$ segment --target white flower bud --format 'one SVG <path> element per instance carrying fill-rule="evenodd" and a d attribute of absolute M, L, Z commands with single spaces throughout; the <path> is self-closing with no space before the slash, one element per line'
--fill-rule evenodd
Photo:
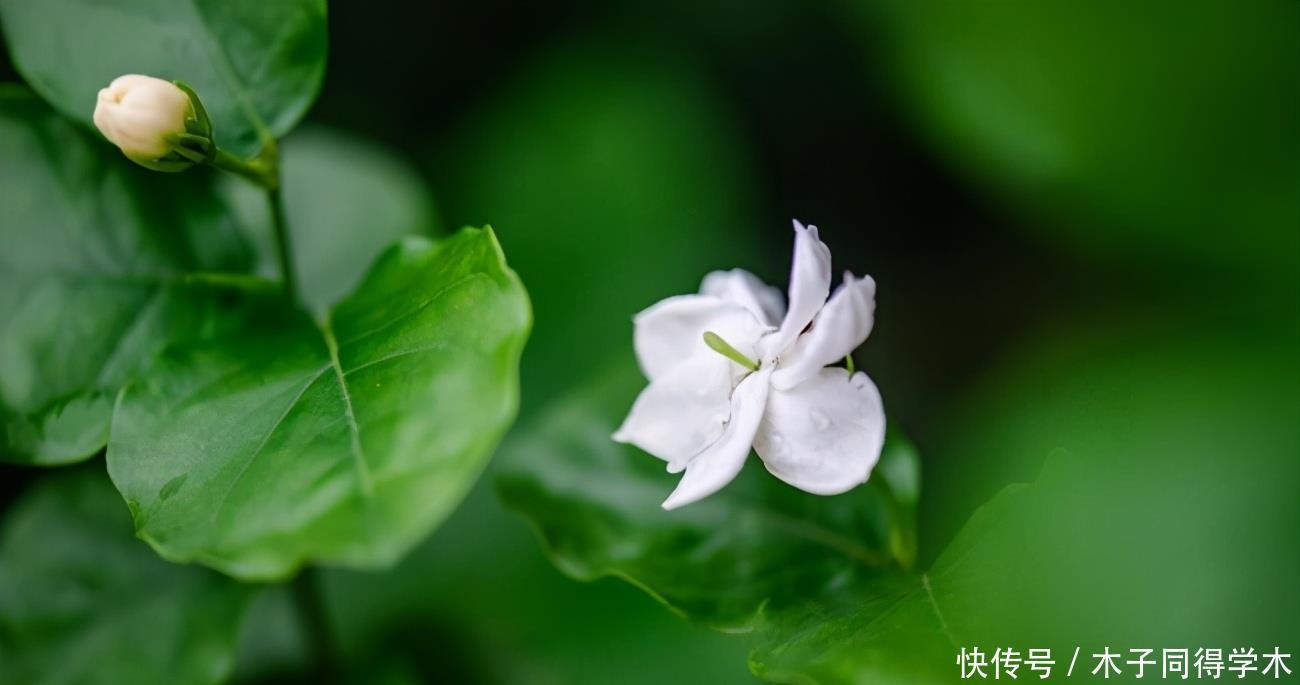
<path fill-rule="evenodd" d="M 186 118 L 195 116 L 193 106 L 188 95 L 173 83 L 149 76 L 129 74 L 116 78 L 105 88 L 99 91 L 93 121 L 106 138 L 120 148 L 125 155 L 133 161 L 150 168 L 167 171 L 178 170 L 173 162 L 158 162 L 173 151 L 169 137 L 186 132 Z"/>

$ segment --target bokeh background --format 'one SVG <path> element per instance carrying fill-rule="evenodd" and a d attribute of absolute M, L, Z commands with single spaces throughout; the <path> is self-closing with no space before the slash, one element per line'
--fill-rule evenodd
<path fill-rule="evenodd" d="M 337 217 L 359 175 L 385 215 L 355 217 L 399 232 L 491 223 L 534 300 L 537 326 L 524 358 L 522 420 L 631 353 L 631 314 L 665 296 L 693 290 L 708 269 L 742 267 L 783 285 L 788 267 L 791 217 L 819 225 L 839 268 L 874 275 L 879 285 L 876 329 L 857 361 L 880 385 L 891 420 L 918 444 L 922 457 L 921 564 L 935 557 L 978 506 L 1008 483 L 1034 480 L 1049 454 L 1062 449 L 1081 465 L 1075 515 L 1024 543 L 1060 549 L 1037 596 L 1071 584 L 1094 591 L 1086 608 L 1059 597 L 1034 625 L 1007 626 L 1006 635 L 1050 635 L 1069 621 L 1074 639 L 1219 638 L 1244 645 L 1300 647 L 1300 308 L 1300 4 L 1293 2 L 808 2 L 799 0 L 443 2 L 332 3 L 329 66 L 323 92 L 306 125 L 286 142 L 291 216 L 296 226 L 310 226 L 313 207 Z M 303 627 L 285 587 L 264 594 L 242 639 L 240 682 L 316 681 L 320 667 L 407 682 L 570 683 L 748 682 L 745 641 L 692 626 L 620 580 L 577 584 L 550 565 L 525 522 L 497 503 L 490 469 L 461 509 L 408 559 L 386 575 L 326 570 L 317 579 L 326 601 L 319 625 Z M 30 480 L 31 471 L 0 466 L 0 507 Z M 344 147 L 350 174 L 312 149 Z M 18 80 L 11 65 L 0 60 L 0 80 Z"/>

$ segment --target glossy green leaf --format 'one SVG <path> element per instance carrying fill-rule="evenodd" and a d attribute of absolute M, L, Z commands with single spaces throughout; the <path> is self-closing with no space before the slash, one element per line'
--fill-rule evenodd
<path fill-rule="evenodd" d="M 0 89 L 0 206 L 0 322 L 0 460 L 52 465 L 85 458 L 104 446 L 114 395 L 142 363 L 170 340 L 204 331 L 221 305 L 203 292 L 200 282 L 220 280 L 201 271 L 245 269 L 249 258 L 223 206 L 213 198 L 207 174 L 163 175 L 143 170 L 57 115 L 28 92 L 13 86 Z"/>
<path fill-rule="evenodd" d="M 1037 571 L 1032 541 L 1071 514 L 1063 490 L 1069 482 L 1053 477 L 1053 481 L 1010 488 L 980 509 L 929 571 L 918 575 L 897 575 L 849 584 L 783 612 L 772 612 L 767 616 L 749 661 L 753 673 L 770 681 L 796 683 L 845 683 L 878 682 L 945 683 L 959 680 L 955 657 L 961 647 L 992 645 L 1009 613 L 1022 616 L 1020 606 L 1035 606 L 1034 587 L 1024 587 L 1025 577 Z M 995 644 L 1024 650 L 1029 646 L 1063 648 L 1066 644 L 1050 641 L 1061 636 L 1040 634 L 1027 637 L 1031 644 L 1013 641 Z"/>
<path fill-rule="evenodd" d="M 1095 497 L 1071 479 L 1078 476 L 1079 462 L 1069 454 L 1056 455 L 1048 471 L 1035 484 L 1010 486 L 978 510 L 929 570 L 921 574 L 893 575 L 847 584 L 781 612 L 768 612 L 748 661 L 755 675 L 774 682 L 831 684 L 873 682 L 943 683 L 960 681 L 955 658 L 961 648 L 1018 648 L 1052 648 L 1062 662 L 1057 677 L 1063 676 L 1077 634 L 1066 629 L 1043 629 L 1049 622 L 1027 623 L 1026 619 L 1070 596 L 1067 587 L 1077 593 L 1090 589 L 1086 582 L 1070 586 L 1079 574 L 1060 567 L 1059 550 L 1043 543 L 1056 538 L 1065 530 L 1081 530 L 1077 506 Z M 1050 567 L 1059 572 L 1049 578 L 1042 570 Z"/>
<path fill-rule="evenodd" d="M 946 448 L 951 457 L 931 481 L 929 512 L 961 513 L 973 492 L 985 492 L 989 482 L 1019 475 L 1035 482 L 1007 487 L 974 513 L 925 574 L 856 588 L 768 619 L 750 662 L 756 673 L 781 682 L 952 682 L 958 679 L 954 661 L 959 648 L 1052 648 L 1062 678 L 1076 647 L 1081 651 L 1075 675 L 1090 673 L 1100 648 L 1162 647 L 1272 647 L 1300 640 L 1300 593 L 1289 580 L 1300 573 L 1300 561 L 1289 546 L 1277 544 L 1300 535 L 1300 507 L 1290 491 L 1300 475 L 1300 392 L 1294 334 L 1264 336 L 1252 329 L 1206 334 L 1199 322 L 1157 332 L 1114 325 L 1055 332 L 1013 359 L 967 402 L 960 429 Z M 1121 663 L 1126 678 L 1135 671 Z"/>
<path fill-rule="evenodd" d="M 678 478 L 664 471 L 662 462 L 636 449 L 614 443 L 610 437 L 643 382 L 635 372 L 623 372 L 556 405 L 508 444 L 498 486 L 506 505 L 524 515 L 537 528 L 552 559 L 564 572 L 587 581 L 604 576 L 620 576 L 652 593 L 675 610 L 706 625 L 733 631 L 754 629 L 763 613 L 778 611 L 861 579 L 883 577 L 902 566 L 895 549 L 909 562 L 914 552 L 911 512 L 916 500 L 898 496 L 884 477 L 874 477 L 865 485 L 840 496 L 820 497 L 799 491 L 771 477 L 753 458 L 737 480 L 703 501 L 668 513 L 659 506 Z M 906 442 L 891 434 L 885 457 L 893 472 L 915 469 L 916 456 Z"/>
<path fill-rule="evenodd" d="M 281 144 L 284 201 L 296 262 L 301 295 L 313 312 L 324 312 L 355 286 L 374 257 L 403 235 L 434 234 L 437 224 L 432 201 L 417 172 L 387 149 L 325 128 L 309 126 L 287 137 Z M 240 218 L 240 226 L 249 230 L 262 258 L 257 271 L 272 278 L 278 274 L 266 195 L 261 189 L 239 178 L 227 177 L 222 191 L 231 198 Z"/>
<path fill-rule="evenodd" d="M 16 67 L 32 87 L 62 113 L 90 126 L 97 92 L 119 75 L 134 73 L 187 82 L 199 94 L 211 118 L 219 145 L 235 154 L 252 157 L 259 149 L 262 135 L 281 136 L 291 130 L 316 98 L 324 73 L 327 44 L 325 0 L 194 0 L 186 3 L 167 0 L 1 0 L 0 21 Z"/>
<path fill-rule="evenodd" d="M 0 533 L 0 682 L 27 685 L 81 684 L 194 685 L 222 682 L 231 671 L 239 623 L 255 590 L 205 569 L 167 564 L 132 535 L 129 513 L 98 464 L 46 477 L 14 504 Z"/>
<path fill-rule="evenodd" d="M 540 436 L 528 433 L 506 448 L 511 469 L 498 481 L 507 502 L 533 520 L 557 566 L 579 578 L 619 575 L 661 599 L 687 617 L 722 629 L 754 632 L 750 668 L 765 679 L 789 683 L 946 682 L 954 679 L 953 658 L 960 641 L 986 632 L 1008 613 L 999 606 L 1015 599 L 1024 577 L 1025 543 L 1070 515 L 1059 484 L 1011 489 L 981 511 L 927 574 L 914 574 L 864 557 L 885 550 L 876 528 L 884 510 L 862 512 L 869 490 L 826 499 L 799 494 L 753 467 L 718 494 L 680 511 L 714 502 L 713 511 L 699 511 L 686 523 L 657 507 L 671 481 L 658 466 L 637 472 L 631 460 L 648 457 L 617 446 L 610 450 L 607 423 L 592 418 L 610 399 L 606 388 L 576 399 L 545 420 Z M 885 454 L 891 461 L 912 453 L 895 446 Z M 861 543 L 874 538 L 877 552 Z"/>
<path fill-rule="evenodd" d="M 1297 502 L 1287 492 L 1299 474 L 1294 455 L 1300 444 L 1294 333 L 1263 338 L 1252 329 L 1196 337 L 1196 326 L 1161 337 L 1136 332 L 1099 341 L 1074 331 L 1015 369 L 998 393 L 971 403 L 974 429 L 963 433 L 937 480 L 947 486 L 930 511 L 947 511 L 963 489 L 984 487 L 982 473 L 1009 464 L 1042 463 L 1044 453 L 1059 448 L 1032 485 L 1010 486 L 977 511 L 924 573 L 882 571 L 869 564 L 838 563 L 820 544 L 846 538 L 879 549 L 881 536 L 834 515 L 849 493 L 790 514 L 781 527 L 754 515 L 754 502 L 763 502 L 764 473 L 754 467 L 716 496 L 669 514 L 656 507 L 673 482 L 651 458 L 614 446 L 607 436 L 639 382 L 634 374 L 566 402 L 511 444 L 500 485 L 507 502 L 534 522 L 557 566 L 578 577 L 623 576 L 692 618 L 723 628 L 752 627 L 756 639 L 750 667 L 766 679 L 790 683 L 951 682 L 959 679 L 954 660 L 960 647 L 1052 648 L 1063 670 L 1076 646 L 1087 660 L 1105 644 L 1130 646 L 1285 645 L 1295 640 L 1300 596 L 1286 581 L 1300 570 L 1282 541 L 1295 538 Z M 897 502 L 915 502 L 914 475 L 886 459 L 875 472 Z"/>
<path fill-rule="evenodd" d="M 410 237 L 382 255 L 359 286 L 318 324 L 276 298 L 247 303 L 244 326 L 206 342 L 171 347 L 142 379 L 125 389 L 116 408 L 108 454 L 109 472 L 133 511 L 138 533 L 165 557 L 177 561 L 197 560 L 244 579 L 282 578 L 307 561 L 366 567 L 389 565 L 432 529 L 463 497 L 514 416 L 518 397 L 518 360 L 531 321 L 527 298 L 515 274 L 507 268 L 491 229 L 465 229 L 443 242 Z"/>

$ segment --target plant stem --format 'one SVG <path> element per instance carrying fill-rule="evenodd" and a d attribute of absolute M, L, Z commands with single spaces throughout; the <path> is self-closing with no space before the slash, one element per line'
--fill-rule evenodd
<path fill-rule="evenodd" d="M 288 229 L 281 188 L 278 182 L 275 186 L 267 189 L 278 258 L 280 270 L 286 296 L 293 301 L 297 301 L 297 290 L 296 285 L 297 277 L 292 250 L 292 244 Z"/>
<path fill-rule="evenodd" d="M 328 682 L 332 679 L 335 662 L 335 651 L 333 641 L 328 628 L 328 618 L 321 597 L 320 577 L 317 569 L 309 567 L 302 570 L 290 585 L 300 624 L 318 676 L 317 682 Z"/>
<path fill-rule="evenodd" d="M 263 153 L 256 158 L 247 160 L 232 155 L 216 147 L 210 164 L 218 168 L 233 173 L 264 187 L 270 189 L 279 185 L 278 165 L 276 161 L 277 153 L 274 148 L 264 149 Z"/>
<path fill-rule="evenodd" d="M 278 146 L 274 138 L 264 137 L 262 150 L 256 158 L 246 160 L 230 154 L 216 147 L 213 153 L 211 165 L 240 176 L 263 187 L 267 193 L 279 269 L 286 297 L 293 301 L 297 300 L 297 277 L 283 199 L 279 160 Z"/>

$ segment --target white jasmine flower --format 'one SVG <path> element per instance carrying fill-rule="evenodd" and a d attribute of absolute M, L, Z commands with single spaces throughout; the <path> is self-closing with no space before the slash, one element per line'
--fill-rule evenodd
<path fill-rule="evenodd" d="M 650 382 L 613 439 L 634 445 L 668 462 L 669 473 L 686 472 L 662 506 L 668 510 L 694 502 L 719 490 L 739 473 L 752 446 L 772 475 L 802 490 L 821 495 L 840 494 L 866 481 L 881 452 L 886 422 L 878 390 L 865 374 L 827 365 L 845 358 L 869 336 L 873 324 L 875 284 L 870 277 L 858 279 L 848 272 L 830 299 L 831 254 L 813 226 L 805 227 L 795 220 L 795 241 L 788 310 L 779 291 L 743 270 L 708 273 L 698 294 L 668 298 L 635 316 L 634 344 L 640 366 Z"/>
<path fill-rule="evenodd" d="M 195 113 L 189 95 L 174 83 L 149 76 L 129 74 L 116 78 L 106 87 L 99 91 L 93 117 L 96 127 L 131 160 L 149 168 L 161 171 L 174 171 L 190 166 L 190 162 L 165 160 L 173 151 L 174 138 L 187 132 L 186 119 L 194 117 Z"/>

